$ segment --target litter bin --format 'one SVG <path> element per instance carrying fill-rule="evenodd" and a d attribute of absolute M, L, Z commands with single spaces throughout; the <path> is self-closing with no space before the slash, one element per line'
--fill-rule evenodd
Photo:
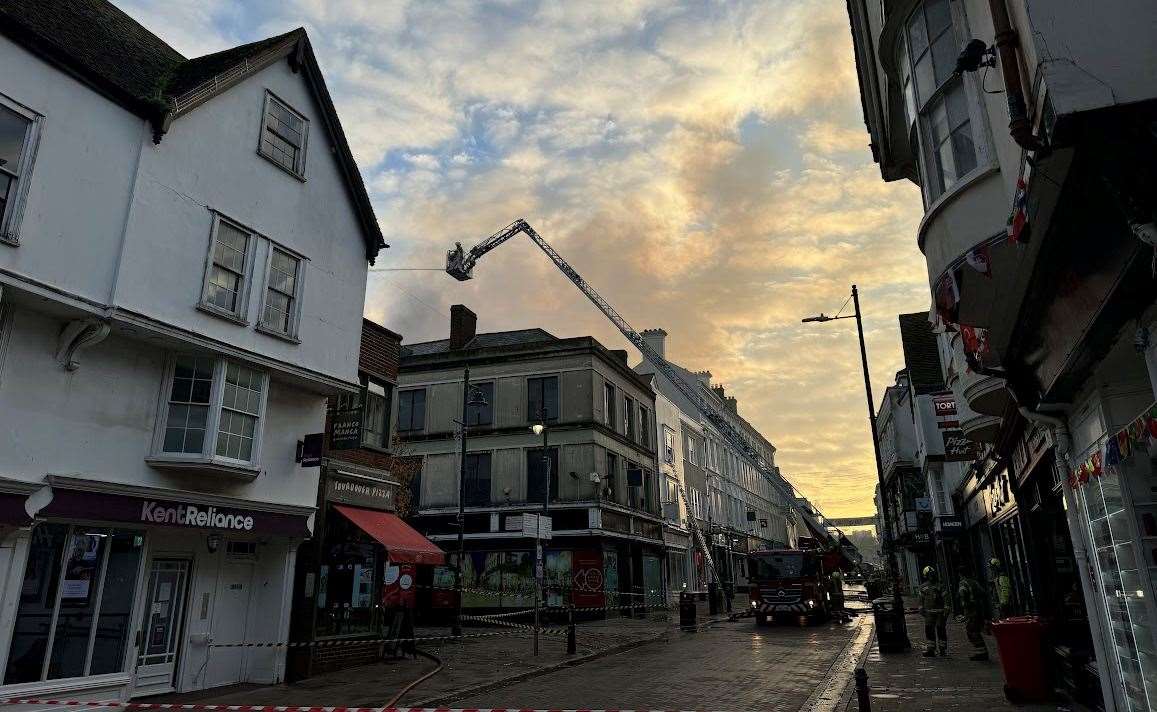
<path fill-rule="evenodd" d="M 696 625 L 697 611 L 696 596 L 692 593 L 684 591 L 680 593 L 679 602 L 679 619 L 681 627 L 692 627 Z"/>
<path fill-rule="evenodd" d="M 1015 703 L 1034 701 L 1047 701 L 1050 696 L 1045 677 L 1042 651 L 1042 642 L 1044 627 L 1040 618 L 1034 615 L 1008 618 L 992 622 L 992 628 L 998 649 L 1005 682 L 1004 691 L 1009 701 Z"/>
<path fill-rule="evenodd" d="M 905 623 L 903 617 L 905 611 L 896 609 L 893 598 L 887 597 L 881 597 L 872 600 L 872 606 L 878 646 L 882 653 L 900 652 L 906 650 L 909 645 Z"/>

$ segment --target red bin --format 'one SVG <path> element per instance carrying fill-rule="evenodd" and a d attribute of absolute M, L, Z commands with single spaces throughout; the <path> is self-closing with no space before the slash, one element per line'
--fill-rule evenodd
<path fill-rule="evenodd" d="M 1043 624 L 1038 616 L 1022 616 L 1003 619 L 992 623 L 992 628 L 998 650 L 1005 682 L 1004 691 L 1010 702 L 1046 701 L 1050 697 L 1046 681 L 1042 651 Z"/>

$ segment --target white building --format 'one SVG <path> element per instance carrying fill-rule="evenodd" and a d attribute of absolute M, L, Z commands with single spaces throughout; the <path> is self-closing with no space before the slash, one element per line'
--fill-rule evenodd
<path fill-rule="evenodd" d="M 634 367 L 637 372 L 654 376 L 654 387 L 665 405 L 657 405 L 658 429 L 660 433 L 660 469 L 664 474 L 664 502 L 677 498 L 668 489 L 679 484 L 684 485 L 696 519 L 702 531 L 713 532 L 713 556 L 722 576 L 741 587 L 746 585 L 746 553 L 752 550 L 792 546 L 795 542 L 795 528 L 789 513 L 791 504 L 677 388 L 647 360 Z M 775 447 L 738 413 L 736 398 L 727 396 L 723 386 L 712 385 L 710 372 L 693 373 L 672 363 L 686 382 L 699 388 L 702 396 L 724 415 L 765 463 L 776 472 L 774 461 Z M 687 552 L 688 588 L 705 587 L 707 573 L 694 552 Z M 666 332 L 660 328 L 641 332 L 652 349 L 665 358 Z M 665 511 L 673 522 L 676 514 L 684 527 L 688 526 L 686 506 L 681 502 Z M 673 443 L 675 448 L 665 448 L 663 443 Z M 677 557 L 671 553 L 669 563 Z"/>
<path fill-rule="evenodd" d="M 869 143 L 885 180 L 909 179 L 921 187 L 924 215 L 913 238 L 926 258 L 934 318 L 941 324 L 946 384 L 954 393 L 963 434 L 984 449 L 955 490 L 966 531 L 958 554 L 982 577 L 992 556 L 1012 582 L 1002 613 L 1028 612 L 1071 622 L 1053 633 L 1066 658 L 1046 660 L 1080 704 L 1115 710 L 1157 709 L 1157 501 L 1151 484 L 1157 470 L 1150 456 L 1157 391 L 1157 306 L 1153 294 L 1152 248 L 1157 242 L 1157 138 L 1152 131 L 1157 114 L 1157 5 L 1143 0 L 849 0 L 848 8 Z"/>
<path fill-rule="evenodd" d="M 0 2 L 0 303 L 0 510 L 0 665 L 3 696 L 102 699 L 283 679 L 284 652 L 276 648 L 210 647 L 246 641 L 286 640 L 296 549 L 311 530 L 319 474 L 296 463 L 299 440 L 323 430 L 327 395 L 356 389 L 366 267 L 384 243 L 304 30 L 189 61 L 106 1 L 48 4 Z"/>

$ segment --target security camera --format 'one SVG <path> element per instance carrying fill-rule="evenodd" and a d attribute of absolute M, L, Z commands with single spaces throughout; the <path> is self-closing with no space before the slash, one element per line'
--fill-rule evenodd
<path fill-rule="evenodd" d="M 956 63 L 954 73 L 960 75 L 966 72 L 975 72 L 980 66 L 991 67 L 996 67 L 995 48 L 989 46 L 981 40 L 973 38 L 967 43 L 959 54 Z"/>

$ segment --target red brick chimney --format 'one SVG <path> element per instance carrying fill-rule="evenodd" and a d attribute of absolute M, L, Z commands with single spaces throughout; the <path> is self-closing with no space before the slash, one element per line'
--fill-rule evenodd
<path fill-rule="evenodd" d="M 451 318 L 450 326 L 449 347 L 452 351 L 461 349 L 476 336 L 477 318 L 476 314 L 465 306 L 460 304 L 452 305 L 450 314 Z"/>

